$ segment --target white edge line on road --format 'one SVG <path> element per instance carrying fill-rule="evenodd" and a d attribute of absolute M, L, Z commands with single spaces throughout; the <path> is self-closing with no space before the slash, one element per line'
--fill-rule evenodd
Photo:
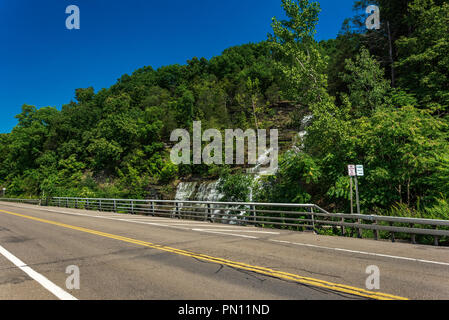
<path fill-rule="evenodd" d="M 177 229 L 190 230 L 190 228 L 173 227 L 173 226 L 168 225 L 160 223 L 156 223 L 137 221 L 133 221 L 125 219 L 123 219 L 123 217 L 118 218 L 120 217 L 114 218 L 105 216 L 97 215 L 82 214 L 78 213 L 63 211 L 44 209 L 38 208 L 41 210 L 52 212 L 65 214 L 79 216 L 89 217 L 106 219 L 107 220 L 111 220 L 127 222 L 139 224 L 145 224 L 158 226 L 174 228 Z"/>
<path fill-rule="evenodd" d="M 315 245 L 309 244 L 292 242 L 279 240 L 269 239 L 269 241 L 275 242 L 295 245 L 299 246 L 310 247 L 329 250 L 360 254 L 381 257 L 396 259 L 403 260 L 419 262 L 424 263 L 435 264 L 440 265 L 449 266 L 449 263 L 444 262 L 432 261 L 406 257 L 389 255 L 374 253 L 359 251 L 339 248 L 335 248 Z"/>
<path fill-rule="evenodd" d="M 194 231 L 207 233 L 220 234 L 224 235 L 240 237 L 254 239 L 258 239 L 257 237 L 249 236 L 245 235 L 233 234 L 225 232 L 219 232 L 209 231 L 201 229 L 191 229 Z"/>
<path fill-rule="evenodd" d="M 38 273 L 32 269 L 23 262 L 8 251 L 4 247 L 0 246 L 0 253 L 20 269 L 54 295 L 61 300 L 79 300 L 73 296 L 56 285 L 44 276 Z"/>
<path fill-rule="evenodd" d="M 113 218 L 101 216 L 94 216 L 85 214 L 81 214 L 70 212 L 64 211 L 48 210 L 48 209 L 45 211 L 49 211 L 53 212 L 66 214 L 79 216 L 83 216 L 101 218 L 109 220 L 112 220 L 128 222 L 132 223 L 141 224 L 152 225 L 166 227 L 177 229 L 186 230 L 190 230 L 198 232 L 203 232 L 219 234 L 253 239 L 259 239 L 256 237 L 244 235 L 234 234 L 226 232 L 221 232 L 203 231 L 203 229 L 195 229 L 179 227 L 176 226 L 150 222 L 136 221 L 129 220 L 121 218 Z"/>
<path fill-rule="evenodd" d="M 134 221 L 123 219 L 106 217 L 102 216 L 94 216 L 86 214 L 82 214 L 71 212 L 63 211 L 59 211 L 55 210 L 45 209 L 45 211 L 47 211 L 66 214 L 79 216 L 83 216 L 101 218 L 105 219 L 110 220 L 122 221 L 127 222 L 139 224 L 143 224 L 159 226 L 185 230 L 192 230 L 192 231 L 208 233 L 218 234 L 231 236 L 247 238 L 252 239 L 259 239 L 256 237 L 229 233 L 225 232 L 221 232 L 205 231 L 201 229 L 197 229 L 185 228 L 168 225 L 157 223 L 146 222 L 138 221 Z"/>
<path fill-rule="evenodd" d="M 227 225 L 214 224 L 203 222 L 205 223 L 185 223 L 171 222 L 172 221 L 168 222 L 170 225 L 179 226 L 202 226 L 211 227 L 230 228 L 235 228 L 239 226 Z M 242 227 L 245 228 L 247 227 Z M 166 221 L 165 223 L 167 223 Z"/>
<path fill-rule="evenodd" d="M 270 234 L 278 235 L 281 233 L 275 232 L 257 231 L 251 231 L 253 230 L 246 231 L 248 230 L 232 229 L 212 229 L 211 229 L 196 228 L 191 230 L 195 230 L 208 231 L 227 232 L 236 232 L 251 233 Z"/>

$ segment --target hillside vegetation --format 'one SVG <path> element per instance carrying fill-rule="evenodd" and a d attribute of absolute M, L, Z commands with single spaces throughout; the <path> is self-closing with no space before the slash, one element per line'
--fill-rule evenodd
<path fill-rule="evenodd" d="M 193 121 L 201 120 L 204 128 L 224 129 L 229 128 L 278 128 L 285 146 L 291 144 L 292 132 L 299 132 L 304 114 L 313 114 L 304 139 L 297 142 L 303 151 L 283 150 L 277 176 L 264 177 L 254 196 L 256 200 L 282 202 L 314 202 L 330 210 L 349 212 L 349 180 L 347 176 L 347 164 L 365 164 L 366 176 L 360 179 L 361 201 L 364 213 L 374 213 L 449 218 L 449 145 L 448 141 L 449 81 L 449 4 L 443 0 L 375 1 L 381 8 L 382 30 L 366 31 L 363 16 L 356 16 L 345 21 L 338 38 L 318 43 L 314 37 L 320 9 L 318 4 L 304 0 L 281 0 L 288 18 L 285 22 L 273 18 L 273 31 L 266 41 L 229 48 L 220 55 L 209 60 L 194 57 L 184 65 L 172 65 L 159 68 L 144 67 L 129 75 L 124 75 L 112 87 L 95 92 L 93 88 L 76 89 L 75 100 L 58 110 L 52 107 L 38 109 L 24 104 L 21 114 L 17 115 L 18 125 L 9 133 L 0 135 L 0 180 L 10 196 L 35 196 L 128 197 L 141 198 L 154 196 L 157 189 L 160 196 L 170 196 L 177 180 L 193 176 L 209 179 L 222 177 L 226 198 L 248 200 L 246 191 L 253 182 L 241 167 L 196 165 L 174 165 L 169 161 L 170 133 L 177 128 L 191 129 Z M 356 1 L 355 8 L 365 9 L 373 1 Z"/>

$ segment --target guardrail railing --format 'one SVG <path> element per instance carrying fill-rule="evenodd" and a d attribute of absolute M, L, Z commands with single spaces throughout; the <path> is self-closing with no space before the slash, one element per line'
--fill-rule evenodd
<path fill-rule="evenodd" d="M 412 243 L 416 243 L 416 236 L 427 236 L 433 238 L 434 245 L 438 245 L 442 237 L 449 237 L 449 220 L 421 219 L 415 218 L 373 215 L 329 213 L 315 204 L 254 203 L 234 202 L 185 201 L 179 200 L 148 200 L 126 199 L 82 198 L 56 197 L 42 200 L 8 199 L 11 201 L 52 206 L 122 213 L 151 215 L 159 217 L 194 220 L 208 221 L 216 223 L 221 223 L 241 225 L 253 225 L 266 227 L 291 229 L 301 231 L 310 230 L 317 231 L 332 228 L 343 236 L 348 235 L 362 237 L 372 237 L 377 240 L 382 232 L 387 233 L 394 243 L 397 234 L 408 234 Z M 0 201 L 9 201 L 6 199 L 0 199 Z"/>
<path fill-rule="evenodd" d="M 39 199 L 28 199 L 10 198 L 1 198 L 0 196 L 0 201 L 8 202 L 21 203 L 31 204 L 40 205 L 41 200 Z"/>

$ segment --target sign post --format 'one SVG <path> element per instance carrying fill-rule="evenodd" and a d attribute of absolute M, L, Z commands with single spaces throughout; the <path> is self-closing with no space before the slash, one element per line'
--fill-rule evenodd
<path fill-rule="evenodd" d="M 357 176 L 356 175 L 356 166 L 354 165 L 348 165 L 348 173 L 350 180 L 350 213 L 353 214 L 353 177 Z"/>
<path fill-rule="evenodd" d="M 358 181 L 357 177 L 363 177 L 364 175 L 364 169 L 363 165 L 358 165 L 356 166 L 355 167 L 355 172 L 353 175 L 355 179 L 356 197 L 357 209 L 357 213 L 359 214 L 361 213 L 360 209 L 359 192 L 358 185 Z"/>
<path fill-rule="evenodd" d="M 360 205 L 359 193 L 358 182 L 358 177 L 360 177 L 364 176 L 364 166 L 362 165 L 348 165 L 348 174 L 350 178 L 350 187 L 351 209 L 351 214 L 353 214 L 353 178 L 354 176 L 355 184 L 356 198 L 357 214 L 361 214 Z M 361 238 L 362 236 L 362 230 L 358 228 L 358 237 Z M 358 223 L 360 224 L 362 219 L 358 219 Z"/>
<path fill-rule="evenodd" d="M 356 186 L 356 196 L 357 208 L 357 212 L 360 216 L 361 212 L 360 207 L 359 194 L 358 181 L 357 177 L 363 177 L 364 175 L 364 169 L 363 165 L 357 165 L 356 168 L 355 184 Z M 360 229 L 358 229 L 358 237 L 361 238 L 362 238 L 362 230 Z M 361 219 L 358 219 L 358 223 L 361 224 Z"/>
<path fill-rule="evenodd" d="M 357 214 L 360 214 L 360 206 L 359 197 L 358 180 L 356 175 L 355 177 L 355 182 L 356 196 L 357 210 Z M 360 238 L 362 237 L 361 230 L 359 227 L 357 234 L 358 238 Z M 358 219 L 358 224 L 362 223 L 361 222 L 361 219 Z"/>
<path fill-rule="evenodd" d="M 362 165 L 357 165 L 356 168 L 356 176 L 363 177 L 364 175 L 364 166 Z"/>

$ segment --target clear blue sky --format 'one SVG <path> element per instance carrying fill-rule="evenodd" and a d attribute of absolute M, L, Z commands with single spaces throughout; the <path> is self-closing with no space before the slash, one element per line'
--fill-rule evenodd
<path fill-rule="evenodd" d="M 271 30 L 270 23 L 273 16 L 283 18 L 283 12 L 280 0 L 228 0 L 224 1 L 202 0 L 179 0 L 163 1 L 141 0 L 0 0 L 0 133 L 9 132 L 17 122 L 14 116 L 19 113 L 24 103 L 39 107 L 54 106 L 58 108 L 74 99 L 74 89 L 92 86 L 97 90 L 111 86 L 124 73 L 130 74 L 138 68 L 149 65 L 154 68 L 175 63 L 183 64 L 193 56 L 209 58 L 219 54 L 229 46 L 264 40 Z M 335 38 L 344 19 L 353 16 L 352 8 L 353 0 L 320 0 L 322 8 L 317 39 Z M 81 30 L 66 30 L 66 7 L 72 4 L 79 6 L 81 13 Z"/>

